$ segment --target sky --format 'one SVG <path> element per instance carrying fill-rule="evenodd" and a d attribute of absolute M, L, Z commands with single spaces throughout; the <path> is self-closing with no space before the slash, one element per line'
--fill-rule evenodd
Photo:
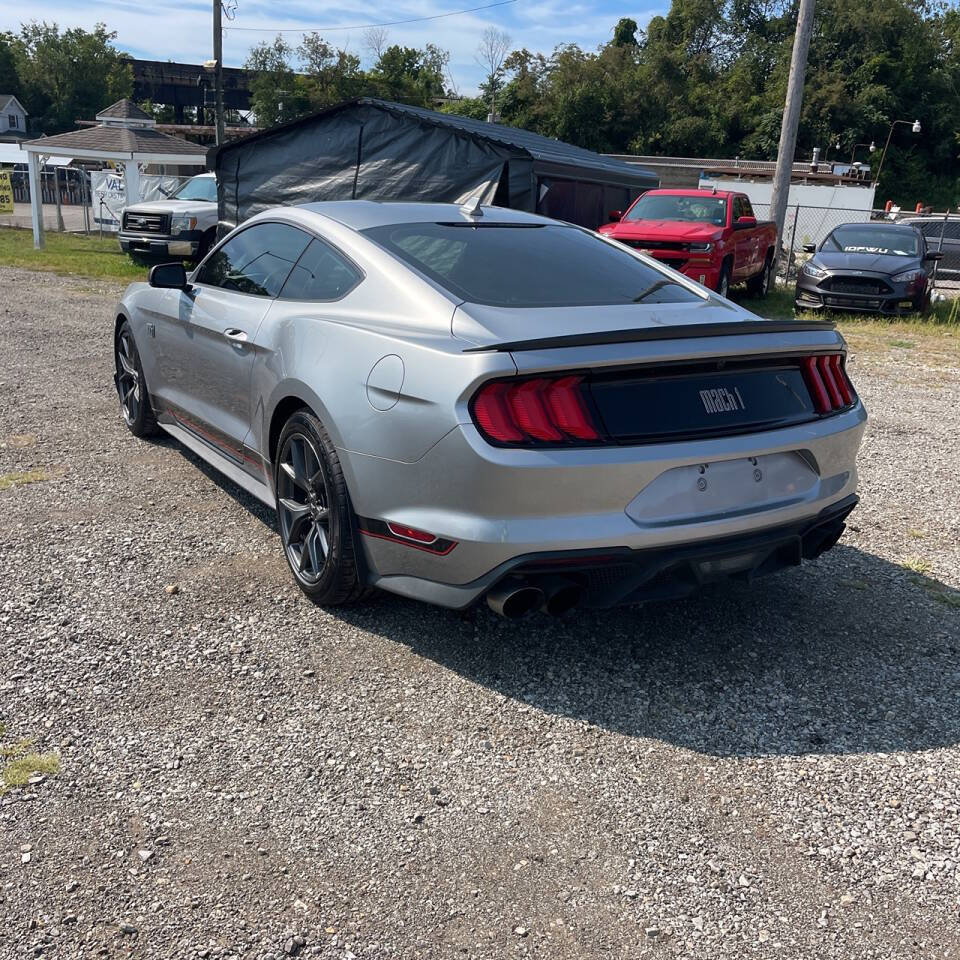
<path fill-rule="evenodd" d="M 667 6 L 667 0 L 628 6 L 608 0 L 517 0 L 508 4 L 438 20 L 385 27 L 389 43 L 420 47 L 430 41 L 451 53 L 451 73 L 461 95 L 473 95 L 484 73 L 476 61 L 477 44 L 484 29 L 492 25 L 509 33 L 513 47 L 548 53 L 560 43 L 576 43 L 590 51 L 611 38 L 613 27 L 620 17 L 630 16 L 642 26 Z M 29 6 L 17 3 L 0 3 L 0 30 L 18 31 L 21 21 L 28 19 L 58 23 L 62 27 L 92 28 L 98 20 L 117 33 L 116 46 L 136 57 L 197 63 L 212 58 L 212 0 L 37 0 Z M 279 28 L 317 29 L 326 40 L 361 57 L 366 67 L 370 60 L 359 25 L 430 16 L 483 5 L 494 0 L 354 0 L 349 4 L 322 5 L 304 0 L 228 0 L 235 12 L 232 20 L 224 18 L 224 63 L 228 66 L 242 66 L 250 47 L 261 40 L 272 40 Z M 299 40 L 297 32 L 284 35 L 295 46 Z M 258 28 L 257 32 L 239 28 Z"/>

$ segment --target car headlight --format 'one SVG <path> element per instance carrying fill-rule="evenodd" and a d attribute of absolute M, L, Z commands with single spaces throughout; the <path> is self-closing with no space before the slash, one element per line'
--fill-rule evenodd
<path fill-rule="evenodd" d="M 711 251 L 714 245 L 712 242 L 689 243 L 689 251 L 695 253 L 705 253 Z"/>
<path fill-rule="evenodd" d="M 914 269 L 897 274 L 892 277 L 893 282 L 904 283 L 914 282 L 920 280 L 924 275 L 922 270 Z"/>
<path fill-rule="evenodd" d="M 177 234 L 195 229 L 197 222 L 197 218 L 186 216 L 173 216 L 171 223 L 171 235 L 177 235 Z"/>
<path fill-rule="evenodd" d="M 821 279 L 827 275 L 827 271 L 812 261 L 805 262 L 801 271 L 808 276 L 817 279 Z"/>

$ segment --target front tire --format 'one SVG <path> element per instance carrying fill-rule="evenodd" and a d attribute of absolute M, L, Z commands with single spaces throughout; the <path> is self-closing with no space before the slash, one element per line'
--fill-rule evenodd
<path fill-rule="evenodd" d="M 731 275 L 730 261 L 725 261 L 722 265 L 717 286 L 717 291 L 720 296 L 725 298 L 729 296 L 729 291 Z"/>
<path fill-rule="evenodd" d="M 141 438 L 154 435 L 158 432 L 158 426 L 153 411 L 143 372 L 142 366 L 130 322 L 125 320 L 117 332 L 115 344 L 115 358 L 116 374 L 115 379 L 122 416 L 128 428 L 133 435 Z"/>
<path fill-rule="evenodd" d="M 362 599 L 367 592 L 361 573 L 355 522 L 340 462 L 333 444 L 322 422 L 305 408 L 294 413 L 285 424 L 278 441 L 274 477 L 280 533 L 286 559 L 301 591 L 313 602 L 322 606 L 334 606 L 352 603 Z"/>

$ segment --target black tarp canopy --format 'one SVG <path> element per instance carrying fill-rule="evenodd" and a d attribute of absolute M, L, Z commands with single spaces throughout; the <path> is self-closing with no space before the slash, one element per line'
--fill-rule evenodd
<path fill-rule="evenodd" d="M 220 224 L 230 227 L 271 206 L 348 199 L 462 202 L 481 193 L 484 202 L 535 212 L 594 228 L 607 221 L 609 210 L 624 209 L 637 195 L 658 185 L 658 178 L 652 171 L 517 128 L 370 98 L 359 98 L 227 144 L 212 152 L 211 163 L 217 174 Z"/>

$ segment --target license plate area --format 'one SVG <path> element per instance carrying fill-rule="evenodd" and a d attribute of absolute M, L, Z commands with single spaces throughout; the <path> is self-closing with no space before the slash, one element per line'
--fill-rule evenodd
<path fill-rule="evenodd" d="M 650 528 L 727 519 L 751 513 L 777 509 L 815 497 L 819 487 L 819 476 L 805 457 L 795 451 L 676 467 L 663 472 L 626 506 L 626 514 L 640 526 Z"/>
<path fill-rule="evenodd" d="M 608 434 L 619 442 L 630 444 L 683 440 L 773 429 L 815 419 L 817 415 L 798 364 L 784 365 L 782 361 L 777 365 L 758 368 L 693 370 L 689 372 L 651 371 L 631 377 L 596 378 L 590 382 L 591 396 Z"/>

